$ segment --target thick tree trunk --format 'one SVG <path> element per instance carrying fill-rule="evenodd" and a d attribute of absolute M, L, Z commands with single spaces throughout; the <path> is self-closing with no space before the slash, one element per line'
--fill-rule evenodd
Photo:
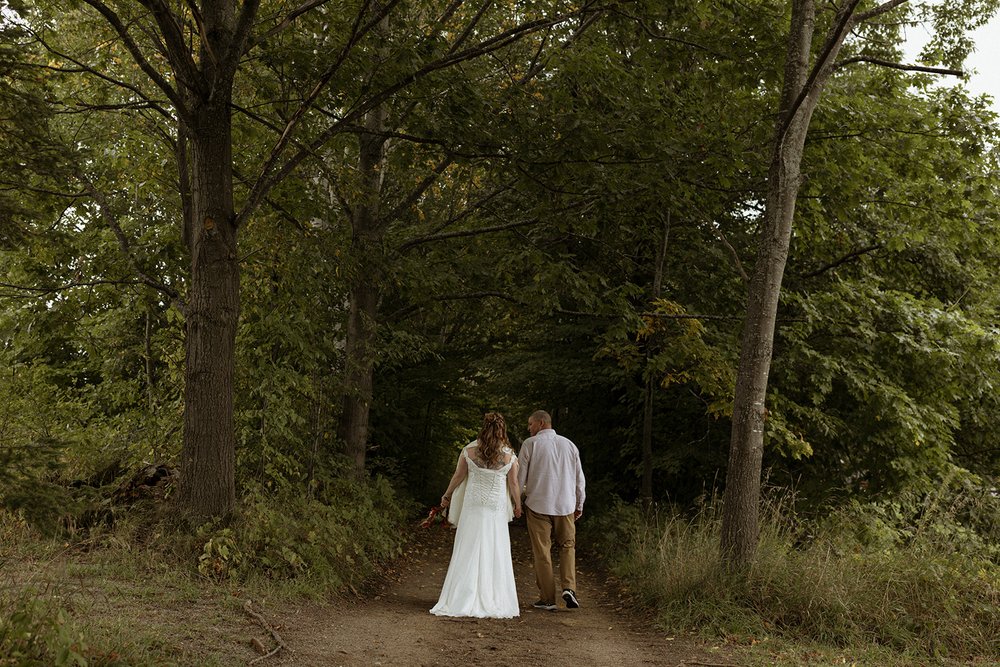
<path fill-rule="evenodd" d="M 764 222 L 759 241 L 757 257 L 749 287 L 747 313 L 743 328 L 732 418 L 732 430 L 723 509 L 721 547 L 723 557 L 730 567 L 738 569 L 749 565 L 756 556 L 759 533 L 759 508 L 766 392 L 773 349 L 775 324 L 783 274 L 788 256 L 797 195 L 800 183 L 803 151 L 809 124 L 849 24 L 850 14 L 838 15 L 838 26 L 844 30 L 831 33 L 814 77 L 810 80 L 810 53 L 815 24 L 815 0 L 794 0 L 781 107 L 770 165 Z"/>
<path fill-rule="evenodd" d="M 233 410 L 235 339 L 239 310 L 239 277 L 233 203 L 231 133 L 228 95 L 200 106 L 196 109 L 196 125 L 189 130 L 192 152 L 192 191 L 191 280 L 186 315 L 187 334 L 186 339 L 184 438 L 182 461 L 182 502 L 194 516 L 221 516 L 231 511 L 235 503 L 235 440 Z"/>
<path fill-rule="evenodd" d="M 375 342 L 378 314 L 378 285 L 381 281 L 384 227 L 380 218 L 385 146 L 385 131 L 387 111 L 384 105 L 366 114 L 364 124 L 370 133 L 359 135 L 359 172 L 361 176 L 362 200 L 354 207 L 352 218 L 352 255 L 355 261 L 349 296 L 350 306 L 346 337 L 345 360 L 345 389 L 339 429 L 339 434 L 345 444 L 345 451 L 353 462 L 356 475 L 364 476 L 375 363 Z"/>

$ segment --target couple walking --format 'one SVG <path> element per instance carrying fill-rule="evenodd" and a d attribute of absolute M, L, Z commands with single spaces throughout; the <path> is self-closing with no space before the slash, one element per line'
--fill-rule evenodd
<path fill-rule="evenodd" d="M 556 591 L 551 558 L 552 534 L 560 550 L 560 575 L 563 599 L 567 608 L 578 608 L 575 577 L 575 521 L 581 516 L 585 497 L 585 482 L 577 446 L 553 430 L 549 413 L 539 410 L 528 418 L 529 438 L 522 443 L 519 460 L 509 445 L 503 416 L 496 412 L 486 413 L 478 438 L 463 449 L 451 481 L 441 500 L 442 507 L 449 507 L 449 521 L 457 525 L 451 561 L 438 602 L 430 611 L 435 615 L 505 618 L 519 616 L 507 522 L 522 515 L 522 490 L 534 560 L 534 569 L 540 597 L 533 607 L 548 610 L 556 610 Z"/>

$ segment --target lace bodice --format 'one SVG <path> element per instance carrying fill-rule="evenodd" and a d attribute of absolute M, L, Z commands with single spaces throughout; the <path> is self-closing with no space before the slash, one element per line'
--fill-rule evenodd
<path fill-rule="evenodd" d="M 474 505 L 498 512 L 506 512 L 509 503 L 508 497 L 507 474 L 517 458 L 509 448 L 505 448 L 504 455 L 497 467 L 486 467 L 486 463 L 477 459 L 477 447 L 471 444 L 464 451 L 468 464 L 468 487 L 466 493 L 466 503 L 469 507 Z M 509 455 L 509 460 L 505 463 L 502 459 Z"/>
<path fill-rule="evenodd" d="M 488 465 L 484 459 L 479 456 L 479 449 L 478 444 L 474 443 L 467 446 L 464 451 L 468 462 L 475 465 L 478 468 L 496 471 L 506 471 L 516 458 L 511 447 L 504 447 L 501 451 L 501 456 L 498 462 L 492 466 Z M 505 463 L 508 456 L 509 460 Z"/>

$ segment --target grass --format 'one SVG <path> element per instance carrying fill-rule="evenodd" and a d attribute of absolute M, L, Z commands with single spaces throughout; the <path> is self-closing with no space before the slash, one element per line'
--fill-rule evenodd
<path fill-rule="evenodd" d="M 363 485 L 333 480 L 325 487 L 330 497 L 312 500 L 258 496 L 245 498 L 240 515 L 227 524 L 210 524 L 193 530 L 171 517 L 168 506 L 154 503 L 118 511 L 112 527 L 104 525 L 54 538 L 33 530 L 22 517 L 0 509 L 0 608 L 13 611 L 0 619 L 0 667 L 25 667 L 37 665 L 243 665 L 256 655 L 250 648 L 249 639 L 267 634 L 242 608 L 248 598 L 265 613 L 276 604 L 294 600 L 327 598 L 358 586 L 401 550 L 403 539 L 399 527 L 406 510 L 382 479 Z"/>
<path fill-rule="evenodd" d="M 694 518 L 672 514 L 646 515 L 629 506 L 618 508 L 614 522 L 623 528 L 609 534 L 604 550 L 611 555 L 614 570 L 641 603 L 655 610 L 661 624 L 672 631 L 689 629 L 711 638 L 723 638 L 741 650 L 751 664 L 858 664 L 897 665 L 947 663 L 1000 664 L 1000 571 L 989 543 L 962 529 L 960 517 L 945 513 L 919 519 L 935 529 L 880 526 L 884 531 L 906 539 L 875 540 L 858 538 L 865 512 L 878 514 L 876 509 L 858 507 L 822 522 L 808 522 L 796 516 L 790 505 L 777 500 L 765 506 L 758 558 L 752 569 L 737 574 L 722 568 L 719 553 L 720 518 L 718 502 L 709 504 Z"/>
<path fill-rule="evenodd" d="M 75 544 L 37 536 L 9 515 L 0 516 L 0 543 L 4 544 L 0 580 L 0 609 L 11 610 L 0 619 L 0 666 L 69 665 L 111 666 L 224 665 L 245 664 L 254 654 L 247 649 L 245 657 L 233 658 L 232 635 L 251 637 L 255 629 L 232 600 L 241 590 L 228 585 L 204 580 L 183 564 L 158 560 L 155 553 L 124 546 L 121 531 L 105 533 L 101 538 Z"/>

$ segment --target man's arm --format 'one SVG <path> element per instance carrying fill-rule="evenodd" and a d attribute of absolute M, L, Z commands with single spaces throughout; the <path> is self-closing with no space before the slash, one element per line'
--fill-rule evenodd
<path fill-rule="evenodd" d="M 525 493 L 527 478 L 527 474 L 530 462 L 531 455 L 533 447 L 533 444 L 530 438 L 523 443 L 518 456 L 518 467 L 517 480 L 521 494 Z"/>
<path fill-rule="evenodd" d="M 573 516 L 577 519 L 582 516 L 584 503 L 586 498 L 585 487 L 585 478 L 580 459 L 578 449 L 575 456 L 576 462 L 576 509 Z"/>

